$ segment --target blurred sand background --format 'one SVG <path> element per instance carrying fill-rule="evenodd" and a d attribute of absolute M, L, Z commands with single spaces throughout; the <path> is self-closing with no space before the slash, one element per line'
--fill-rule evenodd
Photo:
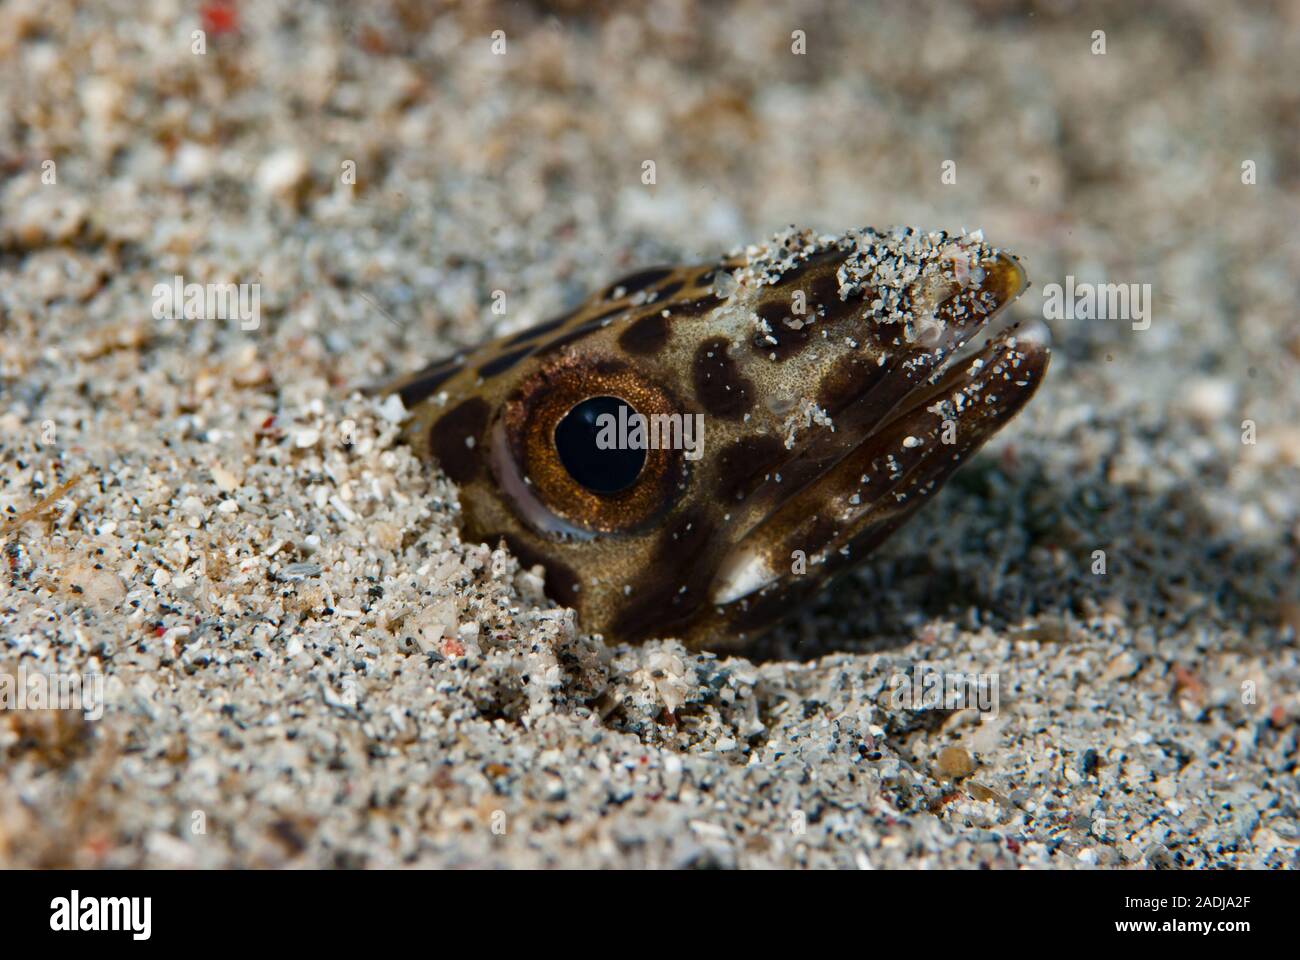
<path fill-rule="evenodd" d="M 702 866 L 1279 867 L 1296 866 L 1300 481 L 1300 4 L 1183 2 L 764 3 L 127 3 L 9 0 L 0 12 L 0 669 L 103 675 L 105 713 L 0 711 L 0 866 Z M 507 553 L 457 539 L 452 485 L 401 446 L 395 411 L 354 391 L 462 347 L 542 320 L 632 267 L 713 255 L 795 223 L 833 232 L 860 225 L 977 229 L 1022 257 L 1034 285 L 1014 310 L 1041 316 L 1044 285 L 1076 281 L 1151 284 L 1150 329 L 1117 318 L 1053 320 L 1054 367 L 1030 408 L 856 576 L 741 658 L 692 655 L 671 641 L 609 651 L 581 633 Z M 896 709 L 889 678 L 921 665 L 1000 678 L 998 715 Z M 260 283 L 261 323 L 154 319 L 152 289 L 178 275 L 199 283 Z M 488 309 L 496 289 L 507 291 L 505 316 Z"/>

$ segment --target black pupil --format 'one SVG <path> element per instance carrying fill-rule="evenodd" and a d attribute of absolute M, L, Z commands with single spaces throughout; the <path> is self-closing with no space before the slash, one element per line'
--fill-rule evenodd
<path fill-rule="evenodd" d="M 635 481 L 646 460 L 645 448 L 628 448 L 625 442 L 632 429 L 634 409 L 624 401 L 616 397 L 600 396 L 583 401 L 570 410 L 555 428 L 554 440 L 560 460 L 573 479 L 585 488 L 598 493 L 614 493 L 627 487 Z"/>

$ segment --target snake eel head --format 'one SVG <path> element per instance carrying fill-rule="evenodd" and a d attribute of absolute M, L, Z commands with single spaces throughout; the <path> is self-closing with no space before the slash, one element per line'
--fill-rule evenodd
<path fill-rule="evenodd" d="M 459 485 L 464 536 L 507 545 L 524 565 L 542 564 L 550 597 L 576 609 L 583 627 L 613 643 L 673 636 L 696 648 L 732 647 L 769 627 L 862 558 L 907 521 L 951 474 L 1025 405 L 1046 373 L 1050 355 L 1045 328 L 1023 332 L 999 316 L 1027 285 L 1016 258 L 987 244 L 980 234 L 861 229 L 830 237 L 794 229 L 710 263 L 643 270 L 613 283 L 564 316 L 428 367 L 392 385 L 410 411 L 410 443 Z"/>

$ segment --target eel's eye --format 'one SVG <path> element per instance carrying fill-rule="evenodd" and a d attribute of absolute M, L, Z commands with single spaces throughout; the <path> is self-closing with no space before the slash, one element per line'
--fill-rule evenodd
<path fill-rule="evenodd" d="M 684 419 L 679 406 L 655 380 L 624 361 L 569 356 L 558 359 L 525 380 L 507 400 L 492 430 L 490 462 L 498 483 L 516 515 L 539 533 L 569 537 L 632 533 L 645 529 L 666 511 L 685 490 L 687 467 L 681 445 L 654 439 L 673 435 L 665 425 Z"/>
<path fill-rule="evenodd" d="M 597 493 L 615 493 L 633 484 L 646 463 L 645 445 L 629 445 L 630 435 L 640 416 L 624 399 L 608 396 L 597 396 L 583 401 L 572 408 L 555 427 L 554 440 L 559 459 L 571 477 L 585 488 Z"/>

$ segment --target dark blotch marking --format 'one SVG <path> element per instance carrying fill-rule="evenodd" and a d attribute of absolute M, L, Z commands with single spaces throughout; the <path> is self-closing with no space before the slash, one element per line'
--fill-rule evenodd
<path fill-rule="evenodd" d="M 666 284 L 654 291 L 655 297 L 652 303 L 660 303 L 669 299 L 677 293 L 684 286 L 681 280 Z"/>
<path fill-rule="evenodd" d="M 487 403 L 481 397 L 473 397 L 464 401 L 443 415 L 430 430 L 430 450 L 437 459 L 441 468 L 454 482 L 463 484 L 477 477 L 482 468 L 481 454 L 484 449 L 483 433 L 488 420 L 489 410 Z M 472 448 L 465 443 L 468 437 L 474 437 L 474 444 Z"/>
<path fill-rule="evenodd" d="M 718 546 L 714 536 L 715 526 L 704 510 L 686 511 L 660 535 L 641 582 L 637 583 L 625 606 L 616 614 L 611 631 L 617 635 L 626 635 L 630 642 L 639 642 L 654 636 L 669 633 L 673 627 L 694 615 L 707 601 L 707 589 L 714 572 L 714 561 L 709 548 Z"/>
<path fill-rule="evenodd" d="M 626 352 L 637 355 L 648 355 L 657 353 L 666 345 L 669 335 L 669 326 L 668 319 L 662 316 L 662 311 L 658 310 L 636 320 L 619 336 L 618 344 Z"/>
<path fill-rule="evenodd" d="M 713 337 L 699 345 L 695 354 L 692 371 L 696 397 L 707 413 L 729 420 L 738 420 L 753 407 L 752 383 L 740 374 L 735 361 L 727 354 L 728 340 L 723 337 Z"/>
<path fill-rule="evenodd" d="M 511 347 L 538 339 L 543 335 L 557 329 L 562 326 L 576 315 L 579 310 L 575 309 L 552 319 L 536 325 L 520 332 L 511 337 L 506 343 L 505 347 Z"/>
<path fill-rule="evenodd" d="M 834 272 L 816 277 L 811 283 L 808 300 L 811 309 L 824 308 L 819 317 L 820 322 L 832 323 L 862 310 L 864 303 L 863 293 L 852 296 L 846 301 L 840 299 L 838 291 L 839 285 Z"/>
<path fill-rule="evenodd" d="M 533 351 L 533 347 L 525 346 L 500 355 L 480 366 L 477 374 L 485 380 L 508 370 Z"/>
<path fill-rule="evenodd" d="M 796 330 L 789 327 L 784 321 L 793 316 L 790 303 L 774 302 L 765 304 L 758 308 L 757 314 L 769 326 L 769 333 L 756 333 L 752 341 L 756 350 L 777 361 L 783 361 L 801 351 L 811 340 L 812 329 L 807 324 Z M 808 319 L 806 314 L 802 319 Z"/>
<path fill-rule="evenodd" d="M 397 391 L 405 407 L 409 409 L 436 393 L 439 387 L 462 369 L 462 365 L 452 358 L 432 365 L 417 374 L 415 379 L 403 386 Z"/>
<path fill-rule="evenodd" d="M 723 301 L 711 293 L 695 300 L 679 302 L 667 306 L 673 317 L 681 317 L 700 316 L 719 306 Z"/>
<path fill-rule="evenodd" d="M 835 416 L 878 384 L 891 371 L 889 366 L 882 366 L 868 356 L 848 355 L 838 358 L 822 378 L 818 389 L 817 402 L 831 417 Z"/>
<path fill-rule="evenodd" d="M 772 436 L 758 436 L 736 439 L 719 453 L 716 479 L 717 487 L 723 501 L 741 500 L 748 496 L 763 483 L 766 476 L 779 468 L 788 453 L 780 439 Z"/>
<path fill-rule="evenodd" d="M 505 541 L 510 551 L 520 563 L 521 568 L 526 569 L 539 564 L 546 570 L 545 591 L 547 596 L 558 603 L 572 606 L 579 593 L 580 579 L 569 566 L 548 556 L 532 547 L 519 537 L 508 533 L 486 536 L 483 541 L 494 546 L 501 538 Z"/>
<path fill-rule="evenodd" d="M 665 268 L 652 268 L 628 275 L 612 283 L 605 291 L 603 295 L 606 300 L 611 299 L 618 288 L 623 287 L 625 297 L 648 287 L 664 279 L 673 273 L 673 268 L 667 267 Z"/>

